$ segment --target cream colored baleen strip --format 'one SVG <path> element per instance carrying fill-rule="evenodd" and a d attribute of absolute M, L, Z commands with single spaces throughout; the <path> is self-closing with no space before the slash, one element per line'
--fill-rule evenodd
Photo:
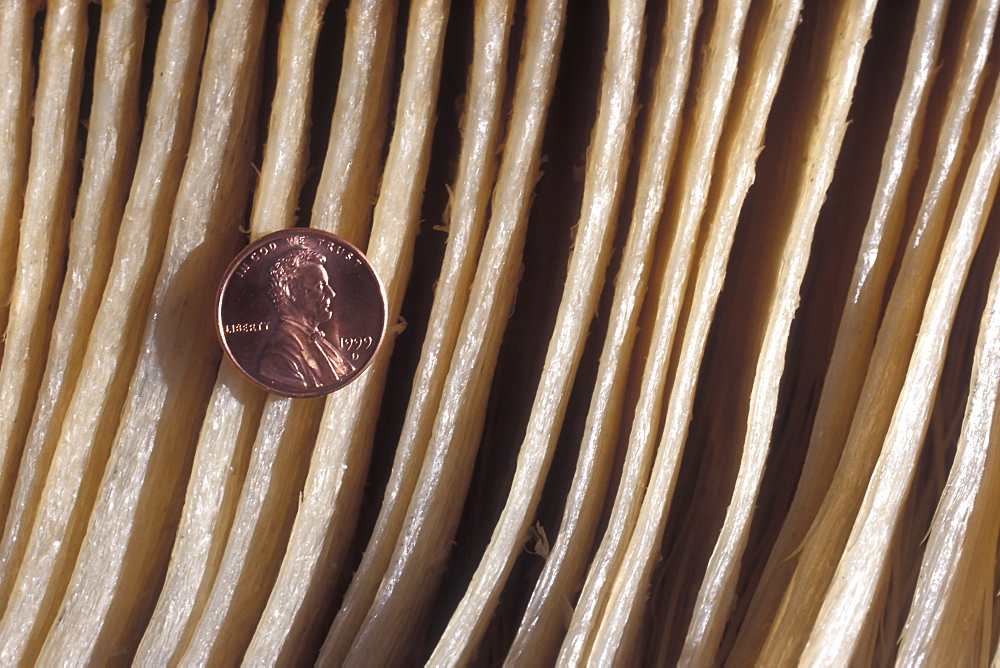
<path fill-rule="evenodd" d="M 944 362 L 948 339 L 968 271 L 988 218 L 1000 176 L 1000 89 L 997 85 L 977 148 L 964 183 L 924 310 L 920 330 L 884 444 L 849 539 L 802 656 L 804 662 L 816 664 L 844 664 L 851 660 L 879 582 L 884 578 L 888 552 L 904 499 L 910 487 Z"/>
<path fill-rule="evenodd" d="M 238 498 L 231 501 L 236 505 L 231 533 L 217 537 L 224 550 L 201 613 L 197 618 L 187 655 L 201 661 L 235 661 L 245 650 L 277 574 L 324 401 L 286 398 L 268 395 Z M 375 73 L 385 71 L 394 22 L 395 3 L 371 0 L 353 3 L 348 13 L 343 66 L 333 117 L 327 156 L 314 208 L 313 226 L 342 234 L 353 242 L 364 236 L 375 182 L 367 157 L 380 151 L 384 134 L 387 81 L 380 82 Z M 356 219 L 348 219 L 347 209 L 355 211 Z"/>
<path fill-rule="evenodd" d="M 995 267 L 980 327 L 962 430 L 948 481 L 935 514 L 913 599 L 901 638 L 897 660 L 899 665 L 985 665 L 989 659 L 995 558 L 1000 515 L 995 512 L 1000 500 L 1000 480 L 997 400 L 1000 392 L 1000 268 L 999 261 Z"/>
<path fill-rule="evenodd" d="M 0 4 L 0 332 L 5 332 L 8 319 L 8 309 L 14 277 L 20 224 L 28 167 L 33 74 L 30 58 L 33 42 L 33 3 L 28 0 L 10 0 Z M 0 337 L 0 355 L 3 350 L 3 337 Z"/>
<path fill-rule="evenodd" d="M 811 129 L 798 197 L 791 211 L 791 227 L 780 258 L 780 270 L 768 314 L 765 333 L 757 363 L 739 472 L 726 517 L 702 581 L 680 660 L 680 665 L 697 665 L 714 662 L 723 630 L 731 610 L 742 559 L 770 444 L 791 325 L 800 302 L 800 293 L 817 219 L 831 181 L 848 122 L 847 118 L 865 46 L 869 38 L 876 0 L 857 0 L 842 6 L 835 39 L 828 58 L 825 76 L 826 86 Z M 670 439 L 682 440 L 686 437 L 687 410 L 679 418 L 669 412 L 664 430 Z M 798 12 L 796 7 L 783 17 L 790 28 Z M 692 378 L 697 374 L 698 362 L 684 371 Z M 671 397 L 671 411 L 676 406 Z"/>
<path fill-rule="evenodd" d="M 675 151 L 675 141 L 690 74 L 695 30 L 701 11 L 700 0 L 669 6 L 663 33 L 663 47 L 658 65 L 656 83 L 639 180 L 638 193 L 622 269 L 617 280 L 616 307 L 622 312 L 613 311 L 605 346 L 606 352 L 627 330 L 633 338 L 638 314 L 638 301 L 644 293 L 650 253 L 654 250 L 654 233 L 661 215 Z M 607 529 L 588 569 L 583 589 L 576 604 L 558 656 L 559 665 L 578 665 L 589 651 L 596 625 L 607 598 L 610 579 L 620 563 L 621 553 L 634 525 L 641 493 L 648 477 L 653 445 L 660 413 L 660 398 L 666 378 L 666 358 L 670 345 L 666 338 L 653 335 L 654 351 L 650 355 L 650 365 L 657 364 L 660 374 L 645 374 L 633 423 L 633 432 Z M 613 442 L 603 432 L 602 422 L 615 423 L 602 395 L 621 384 L 615 377 L 619 370 L 604 380 L 599 370 L 598 388 L 607 383 L 613 384 L 594 394 L 583 443 L 599 457 L 602 449 L 610 450 Z M 549 564 L 573 555 L 568 544 L 563 547 L 562 528 L 533 596 L 538 595 L 540 586 L 544 586 Z M 631 341 L 607 359 L 618 359 L 616 365 L 627 366 Z M 546 614 L 555 618 L 553 595 L 560 590 L 545 593 Z M 529 602 L 529 612 L 538 620 L 530 623 L 552 626 L 555 620 L 544 622 Z M 574 482 L 586 475 L 579 465 Z M 566 526 L 570 519 L 565 513 L 560 527 Z M 567 581 L 560 594 L 568 597 Z M 525 631 L 529 618 L 527 614 L 521 632 Z M 617 303 L 622 299 L 628 300 L 620 308 Z M 517 657 L 513 650 L 507 661 Z M 662 332 L 662 322 L 656 331 Z"/>
<path fill-rule="evenodd" d="M 581 578 L 595 533 L 608 482 L 640 310 L 646 291 L 667 186 L 676 152 L 676 140 L 690 73 L 694 32 L 701 7 L 701 0 L 690 0 L 668 6 L 653 94 L 653 99 L 642 153 L 636 201 L 616 285 L 614 300 L 573 480 L 555 544 L 546 561 L 506 660 L 506 664 L 550 664 L 559 651 L 560 635 L 564 627 L 563 609 Z M 581 618 L 590 616 L 592 597 L 574 610 L 574 624 L 568 633 L 574 635 L 560 661 L 570 661 L 570 654 L 587 641 L 581 630 Z M 617 514 L 609 521 L 609 534 L 622 529 L 624 523 Z M 637 483 L 631 479 L 619 486 L 619 495 L 634 490 Z"/>
<path fill-rule="evenodd" d="M 590 323 L 596 311 L 613 238 L 620 195 L 624 183 L 634 115 L 635 94 L 643 52 L 644 0 L 609 3 L 609 26 L 598 110 L 588 155 L 580 217 L 563 293 L 542 371 L 508 497 L 485 552 L 466 591 L 429 660 L 439 665 L 460 665 L 472 657 L 496 607 L 502 588 L 519 553 L 542 491 Z"/>
<path fill-rule="evenodd" d="M 408 283 L 430 155 L 445 29 L 449 11 L 448 0 L 419 0 L 411 5 L 394 131 L 382 179 L 382 187 L 375 210 L 367 257 L 382 279 L 388 303 L 387 321 L 390 325 L 377 360 L 358 380 L 327 398 L 302 497 L 277 579 L 244 659 L 250 666 L 300 662 L 314 657 L 301 655 L 319 641 L 328 630 L 321 625 L 331 607 L 330 590 L 338 578 L 354 527 L 367 472 L 375 426 L 395 338 L 402 299 Z"/>
<path fill-rule="evenodd" d="M 540 145 L 556 73 L 563 30 L 565 0 L 529 3 L 526 12 L 522 53 L 503 156 L 491 203 L 492 213 L 451 366 L 448 373 L 419 480 L 389 566 L 361 629 L 345 657 L 346 664 L 363 665 L 367 660 L 386 661 L 414 655 L 414 639 L 442 575 L 438 565 L 446 558 L 461 508 L 454 500 L 465 496 L 482 429 L 491 380 L 502 337 L 503 327 L 510 313 L 519 274 L 531 193 L 538 176 Z M 320 660 L 325 665 L 337 665 L 346 648 L 327 644 Z"/>
<path fill-rule="evenodd" d="M 917 150 L 946 13 L 947 0 L 923 0 L 918 13 L 900 93 L 896 104 L 876 190 L 823 387 L 798 488 L 752 599 L 735 646 L 729 658 L 733 665 L 750 664 L 759 652 L 780 599 L 781 589 L 790 577 L 796 562 L 792 555 L 800 544 L 822 501 L 834 472 L 864 380 L 864 375 L 873 347 L 889 272 L 893 263 L 905 220 L 906 196 L 917 162 Z"/>
<path fill-rule="evenodd" d="M 83 72 L 84 49 L 87 38 L 86 4 L 84 0 L 53 0 L 46 13 L 32 131 L 31 153 L 18 241 L 16 264 L 2 359 L 0 363 L 0 516 L 6 516 L 19 468 L 18 464 L 29 428 L 45 363 L 54 313 L 49 305 L 57 303 L 67 247 L 68 227 L 74 178 L 77 172 L 77 127 Z"/>
<path fill-rule="evenodd" d="M 50 342 L 47 361 L 33 419 L 24 450 L 0 548 L 0 562 L 7 567 L 0 570 L 0 601 L 7 600 L 23 555 L 34 514 L 82 365 L 89 336 L 111 266 L 115 243 L 135 165 L 137 133 L 139 75 L 146 24 L 145 5 L 139 1 L 107 4 L 102 7 L 101 27 L 97 37 L 94 95 L 89 114 L 89 128 L 81 183 L 74 217 L 70 227 L 68 264 Z"/>
<path fill-rule="evenodd" d="M 39 656 L 39 663 L 84 663 L 105 661 L 111 653 L 134 652 L 155 602 L 156 590 L 147 585 L 163 577 L 183 492 L 182 474 L 190 465 L 199 425 L 187 418 L 207 404 L 220 354 L 210 328 L 213 293 L 204 289 L 204 276 L 220 276 L 236 245 L 241 219 L 249 194 L 251 128 L 256 121 L 260 45 L 266 11 L 261 0 L 224 0 L 217 3 L 206 51 L 192 141 L 173 213 L 166 254 L 157 281 L 130 390 L 88 527 L 62 606 Z"/>
<path fill-rule="evenodd" d="M 249 449 L 263 409 L 263 393 L 245 380 L 228 359 L 223 359 L 204 420 L 187 489 L 185 504 L 165 581 L 134 663 L 155 666 L 166 665 L 183 649 L 208 594 L 232 519 Z M 286 3 L 279 40 L 278 74 L 262 168 L 250 223 L 251 240 L 292 224 L 303 176 L 316 43 L 326 2 L 322 0 L 299 0 Z"/>
<path fill-rule="evenodd" d="M 395 82 L 394 78 L 384 74 L 391 69 L 395 33 L 397 0 L 353 0 L 348 10 L 341 77 L 338 84 L 336 102 L 331 121 L 330 138 L 309 226 L 338 234 L 363 249 L 367 244 L 374 200 L 382 173 L 382 159 L 389 107 L 389 92 Z"/>
<path fill-rule="evenodd" d="M 154 70 L 156 74 L 148 105 L 148 115 L 131 192 L 124 213 L 108 281 L 92 330 L 80 374 L 37 506 L 34 523 L 6 530 L 2 550 L 8 555 L 26 533 L 25 553 L 0 627 L 0 662 L 11 663 L 36 656 L 67 584 L 114 433 L 138 351 L 148 303 L 163 253 L 172 206 L 189 144 L 196 92 L 189 83 L 198 71 L 204 42 L 207 11 L 198 0 L 173 3 L 164 15 Z"/>
<path fill-rule="evenodd" d="M 377 521 L 362 559 L 328 635 L 327 648 L 326 660 L 342 659 L 362 624 L 391 558 L 422 464 L 447 373 L 457 340 L 483 238 L 487 205 L 494 181 L 508 47 L 507 41 L 514 5 L 511 0 L 490 0 L 477 4 L 474 22 L 475 43 L 462 126 L 462 144 L 454 190 L 447 216 L 447 248 L 434 296 L 428 327 L 391 473 Z"/>
<path fill-rule="evenodd" d="M 782 663 L 796 660 L 802 651 L 855 519 L 889 424 L 904 378 L 940 247 L 941 239 L 947 226 L 946 214 L 954 187 L 973 108 L 992 39 L 998 3 L 994 0 L 984 0 L 969 8 L 971 20 L 967 23 L 957 72 L 954 77 L 924 196 L 881 324 L 851 427 L 834 478 L 805 538 L 790 559 L 796 559 L 795 570 L 783 592 L 758 661 L 765 663 Z"/>
<path fill-rule="evenodd" d="M 697 96 L 687 141 L 688 146 L 678 172 L 682 197 L 659 294 L 651 348 L 643 377 L 639 401 L 633 420 L 623 484 L 634 485 L 618 495 L 613 512 L 629 523 L 602 544 L 600 554 L 609 560 L 588 577 L 591 589 L 583 611 L 588 618 L 586 627 L 577 626 L 573 637 L 564 646 L 559 660 L 576 665 L 585 660 L 609 661 L 620 651 L 622 661 L 630 649 L 622 638 L 633 634 L 624 617 L 609 625 L 607 609 L 624 601 L 617 575 L 610 570 L 628 558 L 636 535 L 630 535 L 631 523 L 642 529 L 642 516 L 635 518 L 636 506 L 645 483 L 659 420 L 661 396 L 666 386 L 666 375 L 703 214 L 706 207 L 713 166 L 734 84 L 739 55 L 739 44 L 746 18 L 747 1 L 737 0 L 716 11 L 708 39 L 711 46 L 702 64 L 699 84 L 703 89 Z M 659 473 L 667 476 L 657 487 L 656 472 L 650 486 L 668 500 L 671 495 L 675 461 L 670 460 L 669 468 Z M 662 517 L 647 517 L 644 536 L 646 540 L 661 534 L 669 502 L 664 502 Z M 645 581 L 640 572 L 633 571 L 634 583 Z M 620 569 L 635 568 L 637 564 L 625 562 Z M 652 531 L 647 527 L 651 521 L 656 525 Z"/>

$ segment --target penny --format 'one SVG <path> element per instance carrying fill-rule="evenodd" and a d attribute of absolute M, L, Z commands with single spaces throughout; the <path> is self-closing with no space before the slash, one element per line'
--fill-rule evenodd
<path fill-rule="evenodd" d="M 216 330 L 223 348 L 234 364 L 254 383 L 269 391 L 286 396 L 307 397 L 324 395 L 349 384 L 367 368 L 378 350 L 385 331 L 387 313 L 386 298 L 381 282 L 363 253 L 348 242 L 332 234 L 309 228 L 290 228 L 261 237 L 238 254 L 225 273 L 218 291 L 216 306 Z"/>

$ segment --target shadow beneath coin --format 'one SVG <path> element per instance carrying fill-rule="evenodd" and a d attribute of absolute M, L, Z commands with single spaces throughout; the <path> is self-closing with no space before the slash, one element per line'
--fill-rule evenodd
<path fill-rule="evenodd" d="M 221 351 L 213 332 L 215 287 L 236 245 L 235 226 L 227 239 L 209 238 L 178 262 L 168 254 L 158 279 L 138 361 L 130 387 L 130 396 L 104 475 L 101 496 L 130 497 L 124 504 L 133 506 L 129 513 L 145 520 L 132 524 L 121 566 L 121 583 L 117 588 L 100 643 L 104 647 L 127 646 L 133 650 L 152 611 L 164 578 L 204 415 L 219 367 Z M 104 521 L 124 520 L 119 509 L 106 507 Z M 250 401 L 256 388 L 247 388 L 246 393 L 232 392 L 244 401 Z M 141 489 L 129 492 L 124 487 L 141 483 Z"/>

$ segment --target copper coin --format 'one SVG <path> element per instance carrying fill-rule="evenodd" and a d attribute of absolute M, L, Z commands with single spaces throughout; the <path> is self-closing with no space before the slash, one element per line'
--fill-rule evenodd
<path fill-rule="evenodd" d="M 384 336 L 387 314 L 386 298 L 381 282 L 364 255 L 356 247 L 332 234 L 309 228 L 293 228 L 265 235 L 245 248 L 231 263 L 218 290 L 216 310 L 217 332 L 223 348 L 236 366 L 252 381 L 270 392 L 295 397 L 320 396 L 340 388 L 357 378 L 371 362 Z"/>

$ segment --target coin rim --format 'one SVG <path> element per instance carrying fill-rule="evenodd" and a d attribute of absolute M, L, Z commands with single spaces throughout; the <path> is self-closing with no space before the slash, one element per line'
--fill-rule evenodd
<path fill-rule="evenodd" d="M 258 387 L 270 393 L 293 398 L 308 398 L 325 396 L 344 388 L 356 381 L 368 368 L 380 351 L 387 330 L 388 318 L 388 302 L 384 285 L 378 273 L 367 257 L 357 246 L 337 235 L 317 228 L 301 227 L 291 227 L 266 234 L 253 241 L 249 242 L 233 259 L 222 276 L 217 289 L 215 309 L 215 331 L 221 347 L 229 359 L 245 378 Z M 314 234 L 343 245 L 362 258 L 371 275 L 375 279 L 381 299 L 383 318 L 382 326 L 376 346 L 370 357 L 348 382 L 336 387 L 325 386 L 316 390 L 299 392 L 273 388 L 259 381 L 246 371 L 230 350 L 223 331 L 222 312 L 222 299 L 229 280 L 241 262 L 255 250 L 272 239 L 304 233 Z"/>

